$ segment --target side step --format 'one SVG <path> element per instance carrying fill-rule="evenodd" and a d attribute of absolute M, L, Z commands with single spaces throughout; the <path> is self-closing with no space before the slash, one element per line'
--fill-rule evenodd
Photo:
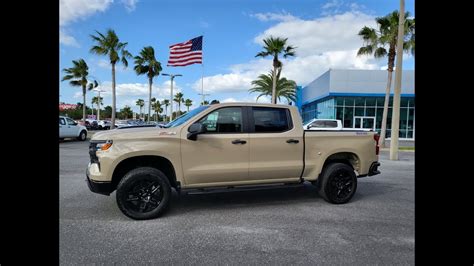
<path fill-rule="evenodd" d="M 245 191 L 266 190 L 282 188 L 292 188 L 303 187 L 305 183 L 281 183 L 277 184 L 266 184 L 260 185 L 238 186 L 234 187 L 234 186 L 207 188 L 201 188 L 181 189 L 181 193 L 189 195 L 211 194 L 215 193 L 238 192 Z"/>

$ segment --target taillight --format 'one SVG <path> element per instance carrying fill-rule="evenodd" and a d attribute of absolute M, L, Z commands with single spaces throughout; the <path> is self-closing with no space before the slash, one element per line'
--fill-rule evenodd
<path fill-rule="evenodd" d="M 376 132 L 376 134 L 374 134 L 374 139 L 376 143 L 376 151 L 375 149 L 376 155 L 379 155 L 379 144 L 380 134 L 379 136 Z"/>

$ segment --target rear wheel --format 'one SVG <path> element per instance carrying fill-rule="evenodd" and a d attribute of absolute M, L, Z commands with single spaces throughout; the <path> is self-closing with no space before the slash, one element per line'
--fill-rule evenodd
<path fill-rule="evenodd" d="M 133 219 L 140 220 L 156 218 L 168 207 L 171 195 L 171 187 L 167 178 L 162 172 L 157 169 L 149 167 L 140 167 L 128 172 L 119 183 L 117 189 L 116 198 L 119 209 L 127 216 Z"/>
<path fill-rule="evenodd" d="M 81 130 L 81 132 L 77 139 L 81 141 L 85 141 L 87 136 L 87 132 L 83 130 L 82 132 Z"/>
<path fill-rule="evenodd" d="M 355 193 L 357 188 L 357 178 L 353 168 L 343 163 L 333 163 L 326 166 L 322 174 L 318 183 L 318 192 L 320 196 L 330 203 L 339 204 L 347 203 L 351 199 Z"/>

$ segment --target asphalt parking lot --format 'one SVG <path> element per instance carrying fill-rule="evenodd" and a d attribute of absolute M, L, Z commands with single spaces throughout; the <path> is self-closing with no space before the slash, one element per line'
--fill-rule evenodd
<path fill-rule="evenodd" d="M 388 161 L 388 151 L 382 151 L 380 159 L 382 174 L 359 179 L 357 192 L 349 204 L 333 205 L 325 202 L 310 184 L 298 187 L 256 191 L 232 192 L 209 194 L 173 196 L 170 210 L 156 220 L 134 221 L 121 214 L 115 202 L 115 193 L 108 197 L 90 192 L 85 181 L 85 170 L 88 163 L 88 142 L 65 141 L 60 144 L 60 264 L 67 264 L 193 264 L 371 264 L 391 264 L 414 265 L 414 152 L 400 152 L 400 161 Z"/>

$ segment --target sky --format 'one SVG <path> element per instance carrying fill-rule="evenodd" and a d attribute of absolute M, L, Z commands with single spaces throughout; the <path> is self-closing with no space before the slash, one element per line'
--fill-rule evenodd
<path fill-rule="evenodd" d="M 287 43 L 296 47 L 296 57 L 283 59 L 282 76 L 295 81 L 299 86 L 305 86 L 331 68 L 336 69 L 386 69 L 387 58 L 375 59 L 370 56 L 356 56 L 357 50 L 363 43 L 357 33 L 364 26 L 375 27 L 375 18 L 385 15 L 399 8 L 399 0 L 368 0 L 362 1 L 318 0 L 230 0 L 224 1 L 208 0 L 60 0 L 60 79 L 64 74 L 62 69 L 72 67 L 72 60 L 84 59 L 89 67 L 90 78 L 99 82 L 104 105 L 111 105 L 111 67 L 106 57 L 92 54 L 88 51 L 93 44 L 90 34 L 103 33 L 110 28 L 115 30 L 121 42 L 128 42 L 127 49 L 135 57 L 144 46 L 154 46 L 156 59 L 162 63 L 163 73 L 180 74 L 184 76 L 174 78 L 174 93 L 183 92 L 184 98 L 193 100 L 192 109 L 198 106 L 201 101 L 201 77 L 203 79 L 206 101 L 216 99 L 222 102 L 254 102 L 259 94 L 247 92 L 251 87 L 251 82 L 261 74 L 267 74 L 272 68 L 272 58 L 255 58 L 256 54 L 262 50 L 263 38 L 270 36 L 289 38 Z M 117 111 L 127 105 L 137 112 L 140 108 L 134 103 L 141 98 L 148 102 L 148 81 L 145 75 L 137 76 L 133 69 L 133 59 L 129 59 L 128 69 L 119 63 L 116 68 Z M 184 67 L 166 67 L 170 45 L 186 41 L 203 34 L 203 64 L 195 64 Z M 67 81 L 59 80 L 60 102 L 71 103 L 82 102 L 82 89 L 70 86 Z M 170 78 L 160 75 L 154 79 L 152 96 L 160 100 L 170 98 Z M 403 70 L 414 70 L 414 57 L 404 53 Z M 414 0 L 406 0 L 405 9 L 414 17 Z M 97 96 L 97 92 L 88 91 L 86 104 L 90 105 L 92 97 Z M 270 102 L 269 98 L 260 97 L 259 102 Z"/>

